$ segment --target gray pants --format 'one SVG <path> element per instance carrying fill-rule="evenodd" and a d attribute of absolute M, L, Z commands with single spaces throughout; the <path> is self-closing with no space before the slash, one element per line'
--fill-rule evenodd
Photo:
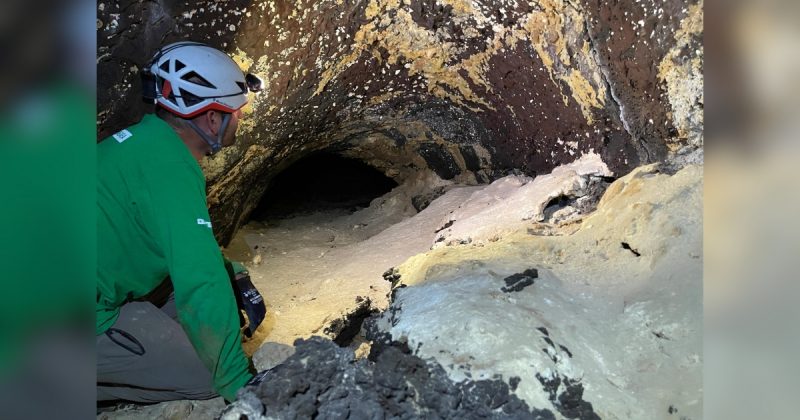
<path fill-rule="evenodd" d="M 203 365 L 177 319 L 173 297 L 165 305 L 159 308 L 148 302 L 130 302 L 121 307 L 120 316 L 107 333 L 99 335 L 96 340 L 97 360 L 97 401 L 122 400 L 147 403 L 185 399 L 207 399 L 219 396 L 213 389 L 211 373 Z"/>

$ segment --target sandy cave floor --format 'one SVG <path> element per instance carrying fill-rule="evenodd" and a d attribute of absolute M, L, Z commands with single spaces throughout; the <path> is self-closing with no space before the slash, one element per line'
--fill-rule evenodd
<path fill-rule="evenodd" d="M 270 221 L 251 221 L 238 232 L 225 252 L 228 258 L 242 262 L 248 268 L 253 282 L 266 299 L 268 315 L 252 339 L 244 343 L 245 351 L 251 356 L 265 341 L 291 345 L 295 339 L 319 335 L 333 337 L 324 330 L 332 322 L 347 315 L 368 298 L 373 309 L 382 310 L 387 307 L 390 284 L 382 276 L 385 271 L 418 254 L 429 250 L 443 219 L 478 187 L 461 187 L 433 203 L 418 214 L 411 204 L 411 196 L 419 189 L 419 184 L 407 184 L 396 188 L 389 193 L 372 201 L 371 206 L 355 211 L 345 209 L 317 211 Z"/>

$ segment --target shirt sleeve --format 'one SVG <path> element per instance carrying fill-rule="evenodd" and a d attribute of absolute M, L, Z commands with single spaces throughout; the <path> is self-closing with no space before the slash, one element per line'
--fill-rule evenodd
<path fill-rule="evenodd" d="M 235 261 L 230 260 L 223 256 L 224 263 L 225 267 L 228 272 L 230 278 L 233 279 L 238 275 L 244 273 L 248 273 L 247 269 L 242 263 Z"/>
<path fill-rule="evenodd" d="M 148 226 L 155 240 L 163 251 L 172 280 L 179 320 L 203 363 L 211 372 L 216 390 L 229 401 L 235 400 L 236 393 L 252 376 L 247 358 L 242 350 L 238 311 L 229 278 L 224 265 L 222 255 L 213 233 L 206 204 L 205 182 L 200 171 L 183 162 L 172 164 L 157 164 L 145 172 L 150 214 Z"/>

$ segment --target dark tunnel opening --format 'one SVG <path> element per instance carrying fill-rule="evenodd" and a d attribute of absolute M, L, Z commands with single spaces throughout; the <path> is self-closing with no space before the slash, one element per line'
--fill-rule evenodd
<path fill-rule="evenodd" d="M 372 200 L 389 192 L 399 184 L 380 171 L 362 161 L 327 152 L 317 152 L 299 160 L 273 178 L 250 219 L 259 220 L 281 218 L 327 210 L 341 210 L 354 211 L 368 206 Z"/>

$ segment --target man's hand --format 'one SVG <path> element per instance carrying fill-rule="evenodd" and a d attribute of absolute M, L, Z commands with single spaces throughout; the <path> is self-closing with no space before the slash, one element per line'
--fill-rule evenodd
<path fill-rule="evenodd" d="M 266 314 L 266 310 L 263 298 L 253 284 L 247 272 L 242 272 L 237 274 L 233 283 L 234 289 L 237 295 L 237 302 L 242 310 L 246 313 L 249 322 L 244 333 L 246 337 L 250 338 L 264 319 Z"/>

